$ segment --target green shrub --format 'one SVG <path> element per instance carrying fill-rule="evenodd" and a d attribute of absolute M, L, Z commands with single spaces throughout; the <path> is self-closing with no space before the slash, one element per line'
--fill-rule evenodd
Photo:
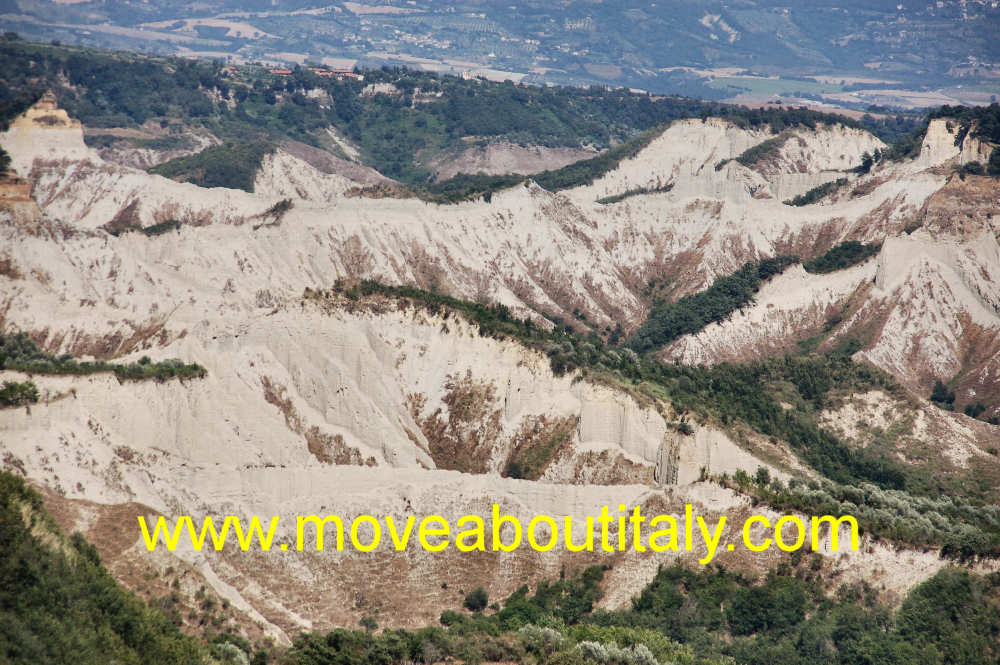
<path fill-rule="evenodd" d="M 848 178 L 838 178 L 837 180 L 821 184 L 800 195 L 798 195 L 789 200 L 784 201 L 784 204 L 799 207 L 809 205 L 829 195 L 848 184 Z"/>
<path fill-rule="evenodd" d="M 141 229 L 144 234 L 150 237 L 162 235 L 171 231 L 180 229 L 182 225 L 180 221 L 174 219 L 170 219 Z"/>
<path fill-rule="evenodd" d="M 19 382 L 13 381 L 4 381 L 2 389 L 0 389 L 0 406 L 20 406 L 38 402 L 39 398 L 39 393 L 36 385 L 30 381 Z"/>
<path fill-rule="evenodd" d="M 970 175 L 981 176 L 986 174 L 986 171 L 982 163 L 974 161 L 962 165 L 956 169 L 960 176 Z"/>
<path fill-rule="evenodd" d="M 463 606 L 473 612 L 480 612 L 488 606 L 488 594 L 482 587 L 478 587 L 468 594 L 466 596 L 463 603 Z"/>
<path fill-rule="evenodd" d="M 948 410 L 952 410 L 956 397 L 955 392 L 948 389 L 942 381 L 938 378 L 933 386 L 930 398 L 931 401 Z"/>
<path fill-rule="evenodd" d="M 784 133 L 778 136 L 768 139 L 746 150 L 742 154 L 735 158 L 737 162 L 746 167 L 753 167 L 765 159 L 777 154 L 790 137 L 790 134 Z"/>
<path fill-rule="evenodd" d="M 96 548 L 78 534 L 68 539 L 64 538 L 44 508 L 41 497 L 13 475 L 0 472 L 0 660 L 11 665 L 56 665 L 67 663 L 94 665 L 117 663 L 124 665 L 195 665 L 205 662 L 202 649 L 158 612 L 147 608 L 143 602 L 117 584 L 101 564 Z"/>
<path fill-rule="evenodd" d="M 607 205 L 620 202 L 630 197 L 645 194 L 670 192 L 673 187 L 672 183 L 667 185 L 656 187 L 641 187 L 628 190 L 620 194 L 597 199 L 597 204 Z"/>
<path fill-rule="evenodd" d="M 964 414 L 974 418 L 979 418 L 980 415 L 986 411 L 987 406 L 980 402 L 966 404 L 963 410 Z"/>
<path fill-rule="evenodd" d="M 150 168 L 149 172 L 173 179 L 191 182 L 202 187 L 223 187 L 253 192 L 254 179 L 265 156 L 276 150 L 273 144 L 261 141 L 247 144 L 228 143 L 210 147 L 194 155 L 180 157 Z"/>

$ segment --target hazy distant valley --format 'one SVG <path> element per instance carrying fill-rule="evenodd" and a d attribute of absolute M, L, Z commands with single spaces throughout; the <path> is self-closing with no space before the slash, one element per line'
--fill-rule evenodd
<path fill-rule="evenodd" d="M 851 1 L 830 6 L 807 2 L 567 2 L 561 3 L 468 1 L 443 5 L 413 0 L 378 3 L 225 2 L 61 2 L 50 0 L 17 0 L 4 10 L 4 23 L 26 37 L 38 40 L 230 60 L 234 62 L 313 63 L 337 67 L 396 65 L 439 72 L 536 83 L 597 84 L 638 88 L 658 93 L 672 92 L 707 98 L 762 102 L 777 99 L 863 108 L 868 104 L 917 107 L 954 103 L 985 103 L 996 92 L 1000 63 L 996 35 L 1000 27 L 1000 9 L 991 1 L 950 0 L 933 3 Z"/>

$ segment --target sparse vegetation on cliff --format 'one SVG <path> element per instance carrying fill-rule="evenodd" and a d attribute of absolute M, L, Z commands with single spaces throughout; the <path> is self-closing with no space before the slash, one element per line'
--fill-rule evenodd
<path fill-rule="evenodd" d="M 829 195 L 848 184 L 848 178 L 839 178 L 834 181 L 824 183 L 790 199 L 783 202 L 787 205 L 799 207 L 809 205 Z"/>
<path fill-rule="evenodd" d="M 708 367 L 661 363 L 649 355 L 640 356 L 630 349 L 608 347 L 598 338 L 574 334 L 564 327 L 547 330 L 526 319 L 517 319 L 503 305 L 482 305 L 410 287 L 391 286 L 372 281 L 336 284 L 333 293 L 360 307 L 366 299 L 388 298 L 446 317 L 459 313 L 479 328 L 479 335 L 513 339 L 548 356 L 554 374 L 574 372 L 616 385 L 653 400 L 664 400 L 689 420 L 714 421 L 721 427 L 744 428 L 788 443 L 799 457 L 828 480 L 830 497 L 843 497 L 850 487 L 864 484 L 917 501 L 946 495 L 956 512 L 946 512 L 954 527 L 969 536 L 956 548 L 952 530 L 934 530 L 905 527 L 905 522 L 922 511 L 889 509 L 907 504 L 888 498 L 878 518 L 864 521 L 864 530 L 870 535 L 919 545 L 940 547 L 948 556 L 1000 556 L 1000 515 L 988 508 L 990 489 L 939 474 L 923 466 L 901 464 L 891 448 L 882 446 L 854 447 L 820 424 L 820 412 L 848 394 L 879 389 L 904 399 L 906 392 L 890 375 L 868 364 L 851 361 L 851 345 L 823 354 L 783 357 L 742 364 L 721 363 Z M 804 510 L 803 499 L 775 494 L 764 497 Z M 813 508 L 834 511 L 835 501 L 814 497 Z M 309 291 L 307 297 L 324 298 L 323 292 Z"/>
<path fill-rule="evenodd" d="M 135 381 L 203 378 L 206 374 L 206 369 L 195 363 L 186 363 L 177 359 L 152 362 L 147 356 L 136 362 L 126 364 L 101 361 L 79 361 L 69 355 L 56 356 L 42 351 L 26 333 L 0 333 L 0 369 L 16 370 L 31 374 L 76 375 L 84 375 L 102 372 L 112 372 L 121 380 Z"/>

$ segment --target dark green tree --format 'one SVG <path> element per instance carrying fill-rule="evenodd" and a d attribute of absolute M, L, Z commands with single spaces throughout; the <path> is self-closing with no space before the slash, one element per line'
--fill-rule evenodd
<path fill-rule="evenodd" d="M 463 605 L 466 608 L 474 612 L 480 612 L 488 606 L 488 594 L 482 587 L 478 587 L 474 590 L 466 595 Z"/>

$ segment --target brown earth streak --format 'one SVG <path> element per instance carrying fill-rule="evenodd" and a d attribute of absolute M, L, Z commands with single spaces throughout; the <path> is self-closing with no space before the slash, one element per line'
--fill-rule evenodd
<path fill-rule="evenodd" d="M 447 415 L 440 406 L 428 416 L 421 415 L 426 401 L 425 396 L 414 394 L 409 396 L 410 412 L 428 441 L 431 456 L 438 468 L 481 474 L 489 472 L 490 453 L 497 447 L 502 431 L 502 409 L 497 407 L 496 387 L 493 383 L 475 380 L 468 369 L 464 375 L 454 374 L 447 377 L 444 385 L 446 392 L 442 400 L 447 408 Z"/>
<path fill-rule="evenodd" d="M 575 416 L 568 416 L 561 418 L 552 418 L 543 415 L 524 419 L 512 440 L 508 459 L 502 475 L 534 480 L 540 478 L 550 463 L 562 455 L 568 453 L 572 446 L 573 435 L 579 419 Z"/>
<path fill-rule="evenodd" d="M 1000 415 L 1000 385 L 1000 331 L 990 328 L 985 328 L 973 322 L 967 314 L 962 314 L 961 319 L 963 334 L 961 340 L 963 361 L 961 370 L 954 385 L 956 395 L 955 410 L 960 411 L 968 404 L 980 402 L 989 408 L 981 417 Z M 933 380 L 924 387 L 929 391 Z"/>
<path fill-rule="evenodd" d="M 268 377 L 262 377 L 261 381 L 264 391 L 264 397 L 267 402 L 277 407 L 281 412 L 288 428 L 305 439 L 309 452 L 321 463 L 338 465 L 377 466 L 377 460 L 371 456 L 365 460 L 358 449 L 347 445 L 341 434 L 331 435 L 324 432 L 317 426 L 307 427 L 295 408 L 291 399 L 288 395 L 286 387 L 273 381 Z"/>

